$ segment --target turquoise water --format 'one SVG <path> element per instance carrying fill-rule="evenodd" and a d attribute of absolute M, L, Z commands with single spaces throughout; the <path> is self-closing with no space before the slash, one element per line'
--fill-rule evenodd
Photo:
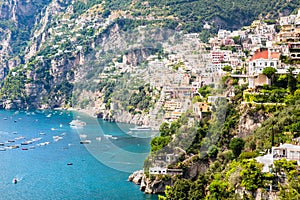
<path fill-rule="evenodd" d="M 139 187 L 127 181 L 130 172 L 137 170 L 142 168 L 143 161 L 149 151 L 149 138 L 137 138 L 126 134 L 130 126 L 126 124 L 118 124 L 105 122 L 75 113 L 56 111 L 48 112 L 0 111 L 0 142 L 6 146 L 19 145 L 21 148 L 0 151 L 0 190 L 1 192 L 0 199 L 28 199 L 32 200 L 39 199 L 113 199 L 158 199 L 153 195 L 146 195 L 139 191 Z M 74 119 L 79 119 L 87 123 L 83 128 L 70 128 L 69 123 Z M 21 145 L 22 142 L 29 140 L 33 138 L 41 138 L 40 140 L 28 145 Z M 84 139 L 89 140 L 92 143 L 84 145 L 79 142 Z M 17 184 L 11 183 L 15 176 L 18 180 Z M 39 143 L 50 142 L 48 145 L 38 146 Z M 59 141 L 54 141 L 53 136 L 61 137 Z M 7 143 L 8 140 L 15 140 L 15 142 Z M 21 150 L 26 147 L 29 150 Z"/>

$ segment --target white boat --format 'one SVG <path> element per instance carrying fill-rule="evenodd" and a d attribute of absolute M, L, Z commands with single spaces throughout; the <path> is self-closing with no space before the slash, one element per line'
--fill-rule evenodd
<path fill-rule="evenodd" d="M 113 139 L 117 139 L 117 137 L 110 135 L 104 135 L 104 137 L 108 139 L 108 138 Z"/>
<path fill-rule="evenodd" d="M 70 127 L 77 128 L 78 128 L 82 127 L 86 125 L 86 122 L 84 122 L 80 120 L 76 119 L 77 120 L 73 120 L 69 123 L 70 125 Z"/>
<path fill-rule="evenodd" d="M 151 130 L 151 127 L 147 126 L 137 126 L 133 128 L 130 128 L 131 131 L 147 131 Z"/>

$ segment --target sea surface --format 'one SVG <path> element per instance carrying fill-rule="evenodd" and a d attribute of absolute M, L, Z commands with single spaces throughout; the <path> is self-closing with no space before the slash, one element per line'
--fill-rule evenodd
<path fill-rule="evenodd" d="M 154 195 L 145 195 L 139 190 L 139 186 L 127 181 L 127 179 L 131 172 L 142 169 L 143 162 L 150 149 L 149 145 L 151 133 L 144 133 L 133 135 L 128 133 L 129 129 L 133 125 L 111 123 L 96 119 L 79 113 L 66 111 L 8 111 L 0 110 L 0 143 L 5 146 L 0 146 L 0 199 L 7 200 L 30 200 L 47 199 L 56 200 L 71 199 L 86 200 L 99 199 L 121 200 L 147 199 L 152 200 L 158 197 Z M 87 125 L 78 128 L 70 127 L 69 123 L 75 119 L 81 120 Z M 79 144 L 84 140 L 89 140 L 91 144 Z M 34 140 L 31 144 L 25 145 L 20 143 Z M 12 149 L 8 146 L 19 146 L 19 148 Z M 12 183 L 14 178 L 18 180 L 17 184 Z"/>

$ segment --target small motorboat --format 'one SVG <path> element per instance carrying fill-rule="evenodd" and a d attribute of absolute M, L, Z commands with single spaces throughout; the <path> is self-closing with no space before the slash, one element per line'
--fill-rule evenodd
<path fill-rule="evenodd" d="M 17 178 L 14 178 L 12 181 L 12 183 L 17 184 L 18 181 Z"/>
<path fill-rule="evenodd" d="M 73 163 L 67 163 L 67 165 L 73 165 Z"/>
<path fill-rule="evenodd" d="M 79 142 L 81 143 L 79 144 L 90 144 L 91 142 L 91 140 L 83 140 Z"/>

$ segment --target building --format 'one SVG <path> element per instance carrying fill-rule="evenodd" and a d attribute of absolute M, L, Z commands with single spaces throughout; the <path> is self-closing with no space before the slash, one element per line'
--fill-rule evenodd
<path fill-rule="evenodd" d="M 160 167 L 156 166 L 154 167 L 150 167 L 149 170 L 149 174 L 157 175 L 160 174 L 167 174 L 167 168 L 165 167 Z"/>
<path fill-rule="evenodd" d="M 272 147 L 272 151 L 273 161 L 276 160 L 283 159 L 281 158 L 286 158 L 288 160 L 293 160 L 297 161 L 298 165 L 300 164 L 300 146 L 298 145 L 288 144 L 284 143 L 286 144 L 282 144 L 278 147 Z"/>
<path fill-rule="evenodd" d="M 183 174 L 183 170 L 181 169 L 169 169 L 165 167 L 159 167 L 155 166 L 157 167 L 150 167 L 149 170 L 149 174 L 152 175 L 157 175 L 161 174 L 168 175 L 181 175 Z"/>
<path fill-rule="evenodd" d="M 179 109 L 181 109 L 182 105 L 181 102 L 177 102 L 172 100 L 173 101 L 166 101 L 164 105 L 165 110 L 169 111 L 173 111 Z"/>
<path fill-rule="evenodd" d="M 260 163 L 264 164 L 263 170 L 261 171 L 266 172 L 270 172 L 270 168 L 273 164 L 275 160 L 279 160 L 284 158 L 288 160 L 293 160 L 297 161 L 298 165 L 300 165 L 300 146 L 298 145 L 289 144 L 285 143 L 286 144 L 280 144 L 280 146 L 278 147 L 272 147 L 272 151 L 267 154 L 266 155 L 257 157 L 256 160 Z"/>
<path fill-rule="evenodd" d="M 249 75 L 262 74 L 263 69 L 267 67 L 272 67 L 276 69 L 280 67 L 281 66 L 280 57 L 280 52 L 271 51 L 270 49 L 260 49 L 256 51 L 252 57 L 249 62 Z"/>

